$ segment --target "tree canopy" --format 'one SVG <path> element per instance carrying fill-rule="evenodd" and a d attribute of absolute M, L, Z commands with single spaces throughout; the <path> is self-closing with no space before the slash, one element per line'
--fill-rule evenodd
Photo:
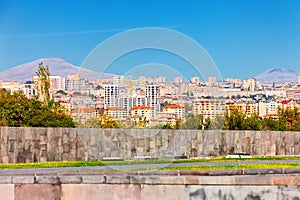
<path fill-rule="evenodd" d="M 0 126 L 26 127 L 74 127 L 74 123 L 72 117 L 68 115 L 64 108 L 57 102 L 50 100 L 47 105 L 43 103 L 37 98 L 28 98 L 24 95 L 22 91 L 15 92 L 11 94 L 7 92 L 3 89 L 0 89 Z"/>

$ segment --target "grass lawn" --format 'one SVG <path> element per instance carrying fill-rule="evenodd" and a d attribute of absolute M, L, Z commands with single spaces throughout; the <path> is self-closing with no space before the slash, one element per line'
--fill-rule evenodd
<path fill-rule="evenodd" d="M 220 166 L 198 166 L 176 167 L 166 167 L 159 170 L 205 170 L 242 169 L 248 169 L 271 168 L 300 168 L 300 163 L 295 162 L 291 163 L 284 163 L 285 160 L 300 160 L 300 156 L 257 156 L 250 158 L 229 158 L 221 157 L 201 158 L 174 160 L 161 159 L 155 160 L 135 160 L 113 161 L 64 161 L 58 162 L 28 163 L 6 164 L 0 164 L 0 169 L 14 169 L 37 168 L 47 168 L 70 167 L 97 166 L 110 166 L 127 165 L 150 164 L 178 163 L 195 163 L 204 162 L 208 163 L 213 162 L 232 162 L 232 165 Z M 270 163 L 258 164 L 243 164 L 243 161 L 258 161 L 261 160 L 270 160 Z M 282 163 L 271 163 L 272 160 L 282 160 Z M 236 165 L 237 161 L 240 164 Z"/>

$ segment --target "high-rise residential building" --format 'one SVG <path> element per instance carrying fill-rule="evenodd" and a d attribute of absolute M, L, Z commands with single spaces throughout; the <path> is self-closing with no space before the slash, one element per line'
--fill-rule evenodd
<path fill-rule="evenodd" d="M 65 78 L 58 76 L 51 76 L 49 77 L 50 81 L 50 91 L 49 91 L 51 96 L 53 96 L 57 91 L 61 90 L 65 90 Z M 36 83 L 38 80 L 38 76 L 33 76 L 32 79 L 33 83 Z"/>
<path fill-rule="evenodd" d="M 148 84 L 150 85 L 146 85 L 146 91 L 145 95 L 146 99 L 146 105 L 152 107 L 153 111 L 153 116 L 155 116 L 157 111 L 158 113 L 160 110 L 160 86 L 158 85 L 152 84 Z"/>
<path fill-rule="evenodd" d="M 51 94 L 55 94 L 57 91 L 61 90 L 65 90 L 65 78 L 58 76 L 50 76 L 50 92 Z"/>
<path fill-rule="evenodd" d="M 191 77 L 191 83 L 196 83 L 197 85 L 200 81 L 199 77 Z"/>
<path fill-rule="evenodd" d="M 133 99 L 129 96 L 126 95 L 122 96 L 122 95 L 118 97 L 118 106 L 122 108 L 126 114 L 127 115 L 129 116 L 130 114 L 130 110 L 132 107 L 132 103 L 131 99 Z"/>
<path fill-rule="evenodd" d="M 244 79 L 242 87 L 244 90 L 251 91 L 255 91 L 257 87 L 257 82 L 255 78 L 249 78 L 245 80 Z"/>
<path fill-rule="evenodd" d="M 113 85 L 105 85 L 104 88 L 104 107 L 105 109 L 111 107 L 119 107 L 118 103 L 119 91 L 120 90 L 119 86 Z"/>
<path fill-rule="evenodd" d="M 182 77 L 181 76 L 177 76 L 175 77 L 174 78 L 174 83 L 179 84 L 183 82 Z"/>
<path fill-rule="evenodd" d="M 114 76 L 113 79 L 113 83 L 114 85 L 123 86 L 125 82 L 125 76 Z"/>
<path fill-rule="evenodd" d="M 213 83 L 215 83 L 217 81 L 216 78 L 217 77 L 208 77 L 208 82 Z"/>
<path fill-rule="evenodd" d="M 136 95 L 132 97 L 132 107 L 139 106 L 144 106 L 148 104 L 146 103 L 147 101 L 146 97 L 142 95 Z"/>
<path fill-rule="evenodd" d="M 68 75 L 65 79 L 65 89 L 68 91 L 82 91 L 80 90 L 88 88 L 89 82 L 88 84 L 88 80 L 84 79 L 82 79 L 80 78 L 80 74 L 77 74 L 73 75 Z"/>

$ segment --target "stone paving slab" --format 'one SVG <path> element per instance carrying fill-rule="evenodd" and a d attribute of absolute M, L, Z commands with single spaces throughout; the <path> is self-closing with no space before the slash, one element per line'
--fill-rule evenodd
<path fill-rule="evenodd" d="M 0 193 L 1 197 L 0 198 L 3 200 L 14 200 L 14 184 L 0 184 Z"/>
<path fill-rule="evenodd" d="M 14 199 L 17 200 L 59 200 L 61 195 L 61 187 L 60 185 L 46 184 L 16 184 L 14 190 Z"/>

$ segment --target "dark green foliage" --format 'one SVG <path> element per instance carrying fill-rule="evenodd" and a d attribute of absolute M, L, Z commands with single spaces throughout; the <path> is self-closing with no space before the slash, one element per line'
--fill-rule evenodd
<path fill-rule="evenodd" d="M 191 113 L 187 115 L 185 121 L 182 126 L 182 129 L 198 129 L 200 125 L 200 117 L 199 115 L 195 115 Z"/>
<path fill-rule="evenodd" d="M 72 118 L 66 113 L 63 107 L 61 107 L 59 103 L 52 100 L 49 101 L 47 105 L 46 105 L 36 98 L 28 98 L 21 92 L 14 92 L 12 95 L 3 90 L 0 90 L 0 126 L 26 127 L 74 127 L 74 123 Z"/>
<path fill-rule="evenodd" d="M 300 131 L 300 110 L 296 108 L 292 109 L 291 107 L 288 107 L 284 109 L 280 108 L 278 112 L 279 115 L 278 118 L 265 118 L 261 119 L 257 114 L 252 114 L 251 116 L 247 116 L 246 114 L 239 111 L 236 108 L 232 109 L 230 115 L 227 111 L 225 118 L 225 121 L 223 129 L 228 130 L 259 130 L 282 131 Z"/>
<path fill-rule="evenodd" d="M 172 129 L 172 125 L 168 123 L 166 125 L 165 123 L 162 127 L 162 129 Z"/>
<path fill-rule="evenodd" d="M 63 90 L 59 90 L 55 93 L 57 94 L 61 94 L 66 95 L 68 94 Z"/>
<path fill-rule="evenodd" d="M 279 125 L 278 121 L 271 118 L 265 118 L 262 120 L 261 129 L 262 130 L 268 130 L 275 131 L 279 131 Z"/>

